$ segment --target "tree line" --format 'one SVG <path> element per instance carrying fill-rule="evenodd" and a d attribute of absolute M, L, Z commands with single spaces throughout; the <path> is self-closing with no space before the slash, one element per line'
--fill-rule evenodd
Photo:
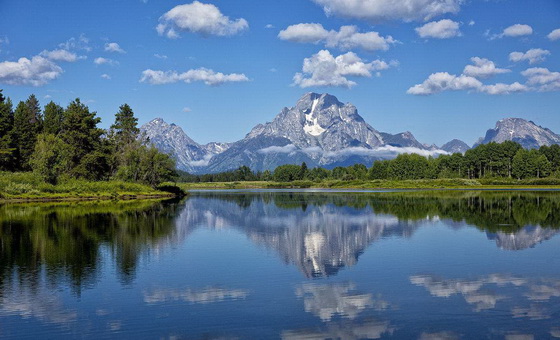
<path fill-rule="evenodd" d="M 32 94 L 24 101 L 20 101 L 14 109 L 11 99 L 5 97 L 0 89 L 0 171 L 32 171 L 40 175 L 46 182 L 55 184 L 62 178 L 78 178 L 95 181 L 115 179 L 148 184 L 154 186 L 175 176 L 175 162 L 169 155 L 160 152 L 154 147 L 140 133 L 134 113 L 128 104 L 121 105 L 115 116 L 115 121 L 108 130 L 99 128 L 100 118 L 78 99 L 74 100 L 65 108 L 51 101 L 42 109 L 36 96 Z"/>
<path fill-rule="evenodd" d="M 516 179 L 541 178 L 560 175 L 560 145 L 543 146 L 539 149 L 526 150 L 518 143 L 511 141 L 506 141 L 502 143 L 493 143 L 479 145 L 463 154 L 457 153 L 435 157 L 426 157 L 416 154 L 401 154 L 391 160 L 376 160 L 370 168 L 362 164 L 327 169 L 319 167 L 309 169 L 306 164 L 296 165 L 289 164 L 279 166 L 272 171 L 254 172 L 248 166 L 243 166 L 233 171 L 223 172 L 214 174 L 194 175 L 182 172 L 179 180 L 185 182 L 221 182 L 244 181 L 268 181 L 287 182 L 305 180 L 315 181 L 332 180 L 405 180 L 451 178 L 479 179 L 484 178 L 511 178 Z"/>

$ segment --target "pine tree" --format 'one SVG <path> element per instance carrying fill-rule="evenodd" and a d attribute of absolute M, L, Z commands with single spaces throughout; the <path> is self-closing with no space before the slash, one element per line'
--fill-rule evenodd
<path fill-rule="evenodd" d="M 14 117 L 11 99 L 3 97 L 1 88 L 0 90 L 0 170 L 6 170 L 8 171 L 13 170 L 13 155 L 15 150 L 12 133 L 14 122 Z"/>
<path fill-rule="evenodd" d="M 115 121 L 111 128 L 117 142 L 118 146 L 128 145 L 136 140 L 138 136 L 140 131 L 137 126 L 138 119 L 134 117 L 134 113 L 128 104 L 122 104 L 119 109 L 115 116 Z"/>
<path fill-rule="evenodd" d="M 44 113 L 43 128 L 43 132 L 47 134 L 52 134 L 56 135 L 60 132 L 64 114 L 64 110 L 61 106 L 56 104 L 52 101 L 45 106 Z"/>
<path fill-rule="evenodd" d="M 66 171 L 70 172 L 77 167 L 87 154 L 97 149 L 100 145 L 100 138 L 104 131 L 96 126 L 100 121 L 95 112 L 90 112 L 88 107 L 82 103 L 79 98 L 70 103 L 65 111 L 61 129 L 59 135 L 63 142 L 69 146 L 64 158 L 64 162 L 67 167 Z"/>
<path fill-rule="evenodd" d="M 16 147 L 15 154 L 15 159 L 16 163 L 15 166 L 16 170 L 30 170 L 29 161 L 34 149 L 37 136 L 37 126 L 34 115 L 27 104 L 21 100 L 18 104 L 14 113 L 14 126 L 12 132 L 14 142 Z"/>

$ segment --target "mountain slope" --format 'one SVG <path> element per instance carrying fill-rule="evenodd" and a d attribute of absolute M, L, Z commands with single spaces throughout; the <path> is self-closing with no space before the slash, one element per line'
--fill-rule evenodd
<path fill-rule="evenodd" d="M 463 141 L 457 139 L 453 139 L 442 146 L 441 149 L 447 152 L 452 153 L 464 153 L 471 148 Z"/>
<path fill-rule="evenodd" d="M 205 145 L 200 145 L 190 138 L 181 128 L 174 124 L 168 124 L 162 118 L 157 118 L 143 125 L 140 129 L 154 146 L 163 152 L 170 154 L 176 161 L 178 169 L 190 172 L 196 172 L 205 167 L 212 156 L 228 149 L 230 144 L 224 143 L 209 143 Z"/>
<path fill-rule="evenodd" d="M 310 167 L 319 166 L 329 167 L 358 163 L 371 164 L 372 160 L 394 156 L 400 147 L 413 147 L 423 151 L 427 149 L 409 132 L 393 135 L 379 132 L 364 121 L 353 104 L 342 104 L 336 97 L 328 94 L 307 93 L 291 108 L 285 108 L 269 123 L 256 125 L 242 140 L 235 143 L 226 151 L 211 159 L 207 171 L 216 172 L 234 169 L 242 165 L 247 165 L 256 170 L 273 169 L 279 165 L 290 163 L 295 164 L 305 161 Z"/>
<path fill-rule="evenodd" d="M 497 122 L 495 128 L 488 130 L 485 136 L 480 138 L 475 145 L 486 144 L 492 142 L 501 143 L 505 141 L 513 141 L 521 144 L 524 148 L 529 149 L 538 148 L 544 145 L 549 146 L 553 144 L 560 144 L 560 135 L 556 134 L 550 130 L 537 125 L 534 122 L 525 120 L 520 118 L 507 118 Z"/>

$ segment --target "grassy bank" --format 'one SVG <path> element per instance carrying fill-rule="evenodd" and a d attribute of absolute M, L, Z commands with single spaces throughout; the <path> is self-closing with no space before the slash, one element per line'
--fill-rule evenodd
<path fill-rule="evenodd" d="M 232 182 L 180 183 L 176 184 L 184 190 L 207 189 L 274 189 L 307 188 L 346 189 L 505 189 L 509 188 L 516 189 L 560 189 L 560 179 L 551 178 L 539 179 L 518 180 L 508 179 L 482 179 L 478 180 L 460 179 L 436 179 L 414 180 L 354 180 L 350 181 L 332 180 L 327 180 L 318 182 L 308 181 L 281 182 L 263 181 Z"/>
<path fill-rule="evenodd" d="M 82 180 L 70 179 L 66 179 L 61 181 L 56 185 L 46 183 L 38 176 L 32 173 L 22 173 L 0 172 L 0 201 L 21 201 L 81 199 L 126 199 L 158 197 L 170 197 L 175 195 L 169 192 L 158 190 L 142 184 L 117 181 L 106 181 L 94 182 Z"/>

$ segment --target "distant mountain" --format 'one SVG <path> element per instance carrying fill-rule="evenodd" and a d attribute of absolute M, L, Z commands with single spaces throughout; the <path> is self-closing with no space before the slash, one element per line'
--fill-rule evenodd
<path fill-rule="evenodd" d="M 411 147 L 420 150 L 428 150 L 409 132 L 394 135 L 380 132 L 365 122 L 358 112 L 355 106 L 349 103 L 343 104 L 334 96 L 327 94 L 307 93 L 291 108 L 284 108 L 270 123 L 256 125 L 245 138 L 235 143 L 226 151 L 211 159 L 207 171 L 216 172 L 230 170 L 245 164 L 256 170 L 273 169 L 282 164 L 306 162 L 310 167 L 319 166 L 330 168 L 358 163 L 371 164 L 374 160 L 394 157 L 402 147 Z"/>
<path fill-rule="evenodd" d="M 218 154 L 228 149 L 230 144 L 224 143 L 209 143 L 205 145 L 200 145 L 193 140 L 178 126 L 174 124 L 169 124 L 159 117 L 141 126 L 140 130 L 149 138 L 149 142 L 161 151 L 169 154 L 176 160 L 178 169 L 190 172 L 197 172 L 208 164 L 209 159 L 216 154 Z"/>
<path fill-rule="evenodd" d="M 410 131 L 405 132 L 393 135 L 388 133 L 380 133 L 383 139 L 384 144 L 397 147 L 414 147 L 420 149 L 428 149 L 432 146 L 427 146 L 420 143 L 416 139 Z"/>
<path fill-rule="evenodd" d="M 513 141 L 518 143 L 527 149 L 534 149 L 544 145 L 549 146 L 553 144 L 560 144 L 560 135 L 557 134 L 546 128 L 536 125 L 534 122 L 525 120 L 520 118 L 508 118 L 499 121 L 496 123 L 496 127 L 487 131 L 485 137 L 481 137 L 474 146 L 494 142 L 501 143 L 505 141 Z"/>
<path fill-rule="evenodd" d="M 160 118 L 154 120 L 141 127 L 154 145 L 163 151 L 172 154 L 177 161 L 178 168 L 193 173 L 212 173 L 232 170 L 245 165 L 256 171 L 271 170 L 282 164 L 300 164 L 305 161 L 309 167 L 320 166 L 330 168 L 361 163 L 369 165 L 375 160 L 380 159 L 394 158 L 397 154 L 405 152 L 416 152 L 428 155 L 446 153 L 434 146 L 426 146 L 415 139 L 411 132 L 392 134 L 377 131 L 360 116 L 355 106 L 349 103 L 343 104 L 334 96 L 327 94 L 308 93 L 299 99 L 294 107 L 283 109 L 271 122 L 256 125 L 243 139 L 233 143 L 211 143 L 204 145 L 198 144 L 186 135 L 182 129 L 173 124 L 168 124 Z"/>
<path fill-rule="evenodd" d="M 447 152 L 452 154 L 455 153 L 464 153 L 471 148 L 463 141 L 456 139 L 454 139 L 449 142 L 445 144 L 441 147 L 441 149 Z"/>

